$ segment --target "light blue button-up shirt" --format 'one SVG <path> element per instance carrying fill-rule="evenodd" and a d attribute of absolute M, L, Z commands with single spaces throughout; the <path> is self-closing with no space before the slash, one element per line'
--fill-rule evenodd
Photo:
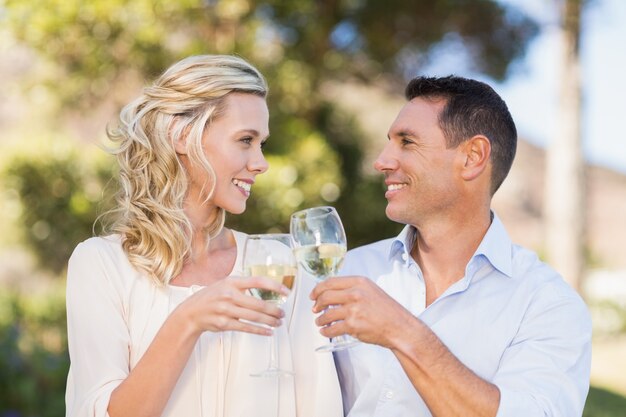
<path fill-rule="evenodd" d="M 352 250 L 347 255 L 340 275 L 364 275 L 373 280 L 392 297 L 431 328 L 454 355 L 477 375 L 497 386 L 502 394 L 497 417 L 520 417 L 549 416 L 572 417 L 581 416 L 589 386 L 591 355 L 591 321 L 587 308 L 579 296 L 553 269 L 541 262 L 533 252 L 513 244 L 498 217 L 494 216 L 493 222 L 465 270 L 465 275 L 425 309 L 425 288 L 422 273 L 410 254 L 415 238 L 415 229 L 410 226 L 405 227 L 398 237 L 381 241 Z M 391 350 L 364 343 L 335 354 L 341 383 L 346 415 L 352 417 L 432 416 Z"/>

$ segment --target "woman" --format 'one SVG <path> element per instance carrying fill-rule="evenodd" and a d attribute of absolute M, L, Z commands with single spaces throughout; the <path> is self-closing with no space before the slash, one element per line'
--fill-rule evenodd
<path fill-rule="evenodd" d="M 111 235 L 88 239 L 76 248 L 69 262 L 67 289 L 68 336 L 71 364 L 66 395 L 67 416 L 143 416 L 218 417 L 242 416 L 321 417 L 341 415 L 341 399 L 331 355 L 314 353 L 313 348 L 321 342 L 313 319 L 308 294 L 314 283 L 302 280 L 293 291 L 283 311 L 246 293 L 253 286 L 287 293 L 286 289 L 266 278 L 234 279 L 230 276 L 242 275 L 241 256 L 245 234 L 223 228 L 225 212 L 242 214 L 256 176 L 269 168 L 261 150 L 269 134 L 265 79 L 254 67 L 236 56 L 203 56 L 188 57 L 172 66 L 137 99 L 122 109 L 119 127 L 108 134 L 118 145 L 115 151 L 120 167 L 120 192 Z M 294 367 L 294 378 L 268 379 L 250 377 L 250 373 L 260 370 L 267 360 L 268 326 L 278 326 L 282 364 Z"/>

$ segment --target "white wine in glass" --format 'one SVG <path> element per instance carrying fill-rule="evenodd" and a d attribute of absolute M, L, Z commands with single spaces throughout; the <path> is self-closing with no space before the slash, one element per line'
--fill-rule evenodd
<path fill-rule="evenodd" d="M 294 243 L 294 252 L 299 266 L 320 281 L 337 274 L 346 253 L 347 241 L 341 220 L 334 207 L 322 206 L 307 209 L 291 214 L 290 230 Z M 330 343 L 317 348 L 316 351 L 336 351 L 351 347 L 360 342 L 355 338 L 349 335 L 342 335 L 332 339 Z"/>
<path fill-rule="evenodd" d="M 296 263 L 293 253 L 293 246 L 290 234 L 255 234 L 247 237 L 244 249 L 243 260 L 244 273 L 248 276 L 261 276 L 269 278 L 285 286 L 291 290 L 294 286 L 297 269 Z M 279 360 L 277 336 L 275 331 L 271 338 L 269 363 L 266 369 L 250 376 L 271 377 L 292 376 L 294 372 L 279 368 Z M 250 292 L 255 297 L 280 306 L 286 301 L 286 296 L 278 292 L 253 287 Z"/>
<path fill-rule="evenodd" d="M 291 290 L 293 287 L 297 270 L 295 265 L 285 264 L 260 265 L 250 265 L 246 274 L 249 276 L 265 276 L 283 285 Z M 283 304 L 286 300 L 286 296 L 280 293 L 274 291 L 257 288 L 253 288 L 249 291 L 256 297 L 266 301 L 274 302 L 278 304 Z"/>
<path fill-rule="evenodd" d="M 316 277 L 327 277 L 336 274 L 342 264 L 346 251 L 346 247 L 340 244 L 325 243 L 318 245 L 305 245 L 294 249 L 297 261 L 308 273 Z"/>

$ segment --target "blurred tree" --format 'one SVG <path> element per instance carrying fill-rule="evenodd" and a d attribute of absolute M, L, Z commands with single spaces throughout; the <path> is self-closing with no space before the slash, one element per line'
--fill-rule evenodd
<path fill-rule="evenodd" d="M 103 190 L 113 174 L 111 161 L 86 152 L 80 155 L 76 152 L 66 151 L 52 151 L 53 146 L 42 145 L 34 149 L 9 158 L 0 171 L 3 182 L 2 186 L 9 191 L 8 198 L 18 198 L 22 208 L 19 219 L 22 225 L 23 240 L 28 248 L 32 250 L 41 267 L 58 274 L 64 270 L 69 256 L 76 245 L 87 237 L 91 236 L 95 218 L 110 206 L 112 199 L 103 196 Z"/>
<path fill-rule="evenodd" d="M 57 291 L 52 295 L 48 294 L 36 296 L 32 294 L 25 296 L 9 291 L 2 291 L 0 295 L 0 416 L 5 417 L 62 417 L 65 411 L 64 395 L 69 362 L 67 347 L 65 312 L 63 292 Z"/>
<path fill-rule="evenodd" d="M 63 105 L 86 111 L 102 100 L 116 100 L 120 105 L 133 93 L 127 89 L 129 77 L 152 78 L 173 61 L 183 56 L 200 53 L 235 53 L 246 57 L 264 73 L 270 85 L 271 138 L 266 149 L 273 162 L 264 187 L 258 187 L 250 203 L 250 214 L 229 220 L 230 224 L 248 231 L 260 232 L 274 228 L 285 230 L 289 212 L 306 206 L 329 204 L 335 205 L 344 219 L 351 247 L 393 234 L 400 228 L 385 219 L 381 179 L 365 177 L 362 171 L 363 135 L 352 118 L 337 110 L 332 94 L 323 94 L 321 86 L 327 80 L 370 83 L 386 79 L 399 86 L 431 58 L 439 45 L 463 44 L 474 68 L 500 80 L 505 77 L 511 62 L 522 56 L 528 43 L 538 31 L 537 25 L 518 11 L 493 0 L 389 0 L 382 2 L 371 0 L 269 0 L 184 0 L 173 2 L 157 0 L 41 0 L 35 2 L 5 0 L 4 19 L 17 38 L 53 63 L 57 70 L 47 83 L 62 99 Z"/>
<path fill-rule="evenodd" d="M 314 93 L 323 79 L 342 79 L 356 75 L 366 82 L 382 76 L 383 71 L 391 75 L 416 71 L 442 43 L 462 42 L 475 69 L 498 79 L 504 79 L 511 62 L 523 56 L 527 43 L 537 34 L 538 26 L 518 10 L 494 0 L 390 0 L 383 2 L 372 0 L 274 0 L 266 1 L 244 0 L 182 0 L 175 3 L 156 0 L 41 0 L 35 2 L 5 0 L 5 19 L 17 38 L 57 64 L 58 72 L 51 74 L 49 86 L 57 89 L 68 105 L 82 105 L 108 95 L 117 84 L 125 82 L 124 74 L 135 70 L 151 79 L 174 60 L 191 53 L 239 53 L 263 67 L 274 88 L 302 97 L 307 93 Z M 291 101 L 291 107 L 318 108 L 315 99 L 312 103 Z"/>
<path fill-rule="evenodd" d="M 583 159 L 581 129 L 581 98 L 580 57 L 581 15 L 585 0 L 559 0 L 561 49 L 560 76 L 559 117 L 558 130 L 548 145 L 546 163 L 546 182 L 544 202 L 547 254 L 550 262 L 574 288 L 580 291 L 585 264 L 586 184 L 585 164 Z"/>

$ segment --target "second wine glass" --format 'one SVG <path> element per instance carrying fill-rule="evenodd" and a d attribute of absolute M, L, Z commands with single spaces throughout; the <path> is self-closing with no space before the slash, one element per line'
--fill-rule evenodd
<path fill-rule="evenodd" d="M 307 272 L 315 277 L 318 281 L 322 281 L 330 276 L 336 275 L 343 261 L 347 246 L 347 240 L 341 220 L 336 210 L 329 206 L 321 206 L 307 209 L 293 213 L 291 217 L 290 228 L 295 247 L 294 251 L 299 265 Z M 333 338 L 329 344 L 318 347 L 316 351 L 338 351 L 352 346 L 360 342 L 357 339 L 347 334 Z"/>
<path fill-rule="evenodd" d="M 248 236 L 244 248 L 243 261 L 244 271 L 247 276 L 264 276 L 276 281 L 290 289 L 293 288 L 297 270 L 293 250 L 291 236 L 287 234 L 257 234 Z M 276 377 L 294 375 L 291 371 L 280 368 L 277 335 L 275 329 L 270 341 L 270 354 L 268 368 L 258 373 L 251 374 L 251 376 Z M 276 292 L 253 287 L 250 291 L 255 297 L 280 306 L 286 301 L 286 296 Z"/>

